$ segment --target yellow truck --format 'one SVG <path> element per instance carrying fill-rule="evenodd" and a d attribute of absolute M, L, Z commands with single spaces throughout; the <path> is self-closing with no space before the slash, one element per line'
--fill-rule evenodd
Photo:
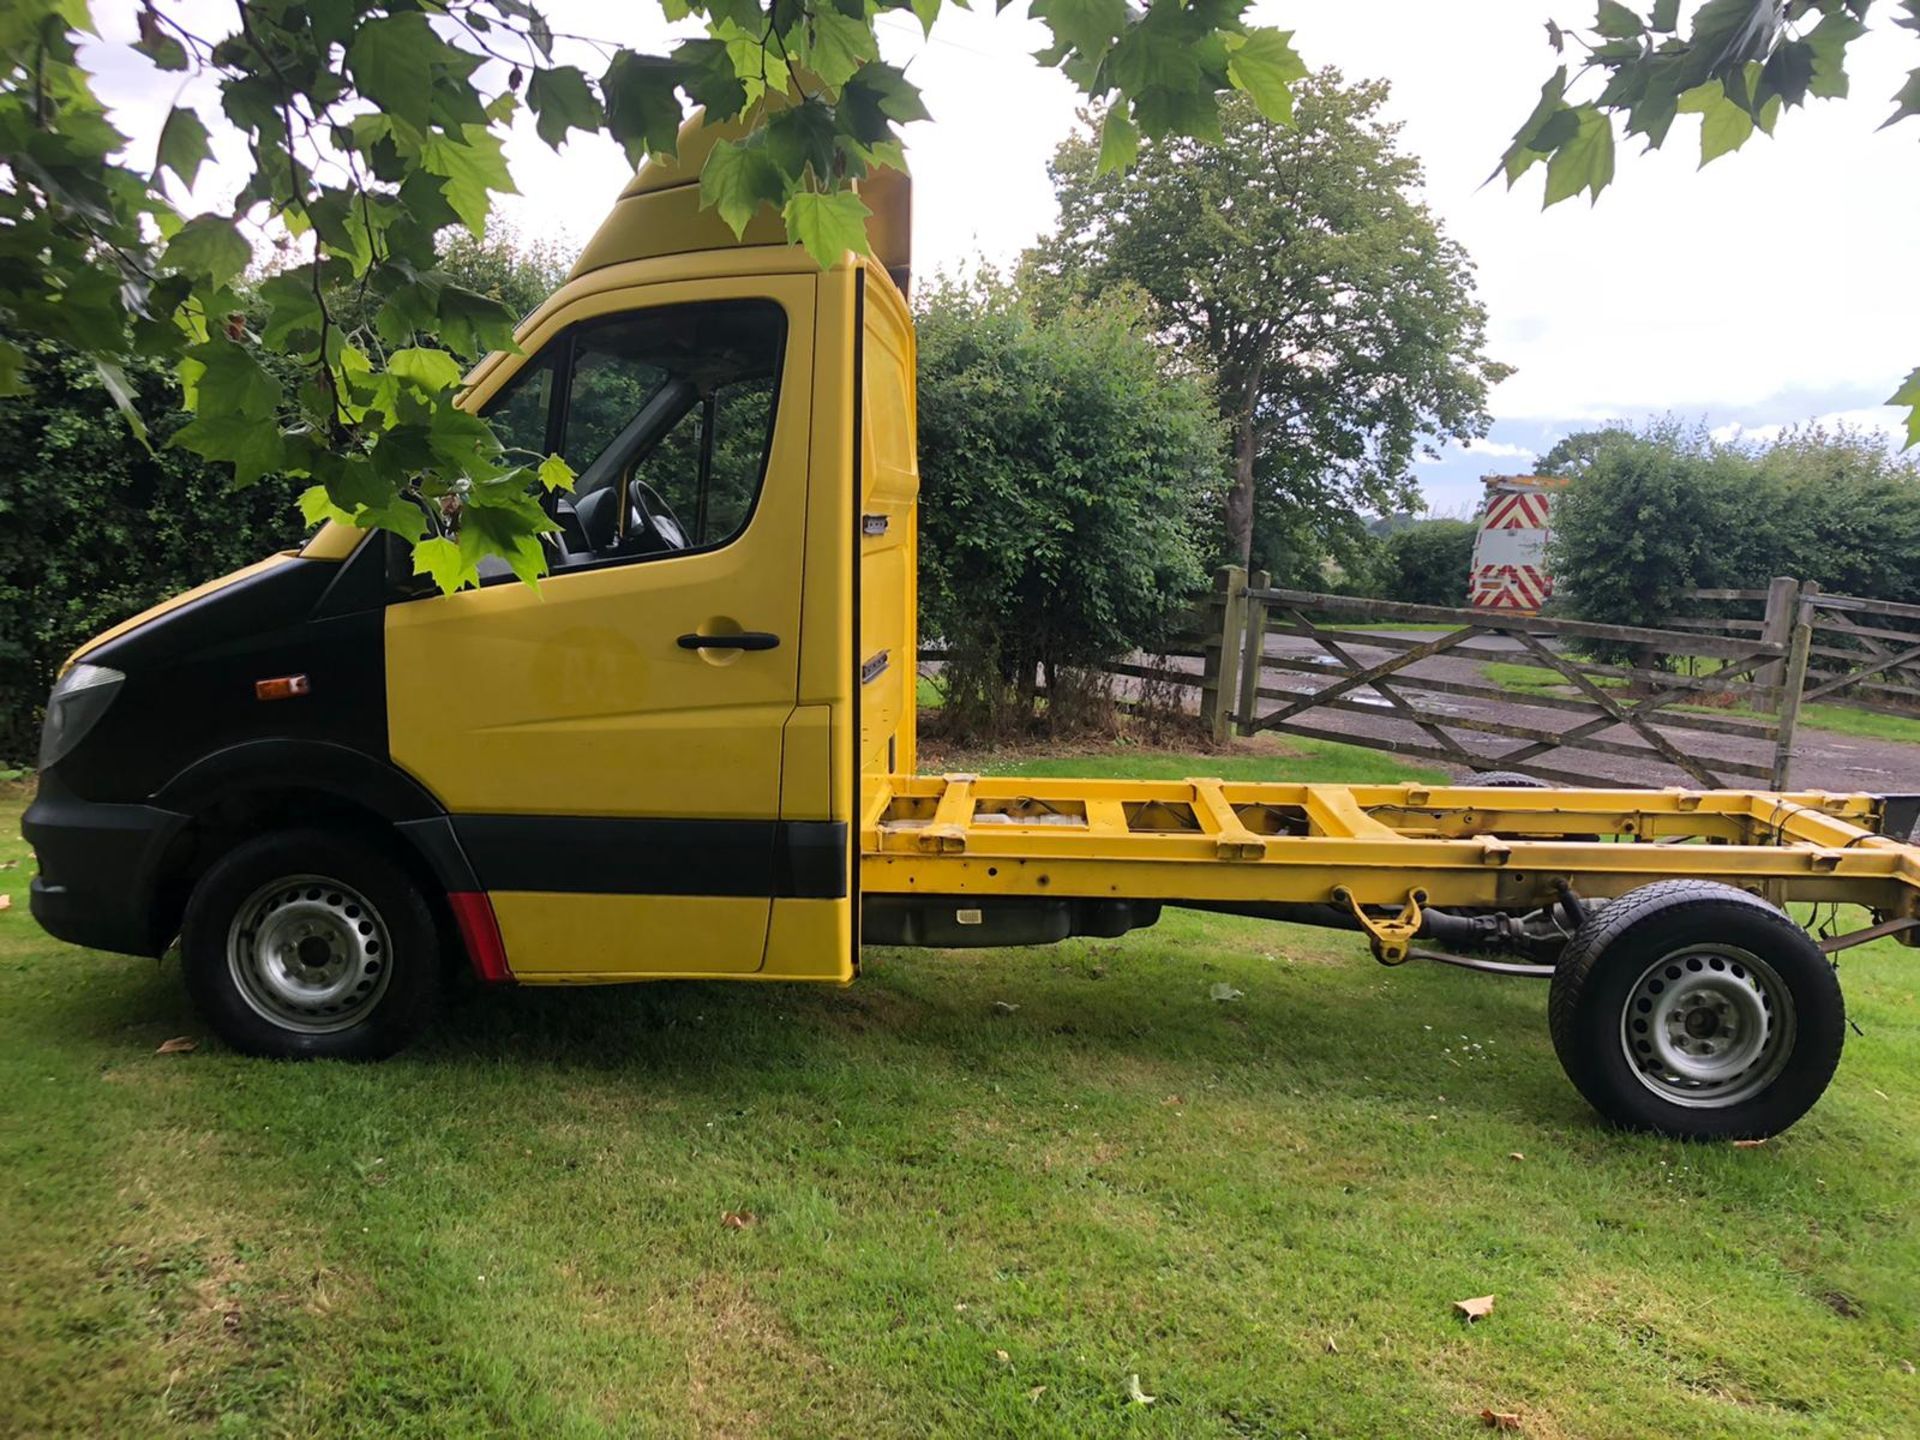
<path fill-rule="evenodd" d="M 1462 786 L 997 779 L 916 774 L 916 463 L 914 330 L 905 300 L 906 186 L 884 175 L 867 185 L 874 251 L 821 270 L 765 216 L 737 239 L 699 202 L 697 170 L 713 138 L 691 121 L 677 163 L 650 163 L 630 184 L 562 287 L 468 378 L 463 403 L 489 417 L 507 445 L 566 457 L 579 481 L 551 504 L 550 576 L 536 590 L 501 572 L 458 594 L 424 585 L 392 538 L 331 523 L 305 544 L 135 616 L 77 651 L 47 704 L 38 793 L 24 824 L 41 860 L 32 909 L 47 931 L 79 945 L 158 956 L 178 939 L 186 984 L 214 1030 L 236 1049 L 273 1057 L 380 1057 L 400 1047 L 431 1013 L 451 956 L 489 983 L 580 984 L 677 978 L 852 982 L 869 945 L 1029 945 L 1150 925 L 1169 904 L 1350 929 L 1386 964 L 1421 958 L 1550 979 L 1551 1035 L 1571 1079 L 1610 1121 L 1690 1137 L 1765 1136 L 1804 1114 L 1835 1073 L 1845 1021 L 1831 950 L 1920 925 L 1920 852 L 1904 844 L 1912 804 L 1874 796 L 1512 788 L 1495 777 Z M 1871 921 L 1821 945 L 1782 908 L 1790 901 L 1864 906 Z"/>

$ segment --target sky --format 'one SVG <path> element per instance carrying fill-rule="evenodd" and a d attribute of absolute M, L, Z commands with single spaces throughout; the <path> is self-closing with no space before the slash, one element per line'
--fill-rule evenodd
<path fill-rule="evenodd" d="M 1391 83 L 1388 115 L 1403 125 L 1402 144 L 1425 163 L 1424 201 L 1475 260 L 1492 356 L 1517 368 L 1492 396 L 1490 437 L 1420 464 L 1416 472 L 1434 514 L 1468 514 L 1483 474 L 1524 472 L 1560 435 L 1601 421 L 1670 414 L 1726 437 L 1766 438 L 1811 418 L 1893 429 L 1896 413 L 1880 404 L 1920 360 L 1920 289 L 1902 281 L 1920 233 L 1920 187 L 1913 183 L 1920 119 L 1877 132 L 1920 44 L 1911 33 L 1881 28 L 1852 47 L 1853 100 L 1813 103 L 1733 155 L 1698 169 L 1697 120 L 1681 116 L 1661 153 L 1622 145 L 1615 182 L 1591 207 L 1583 196 L 1542 212 L 1540 167 L 1513 189 L 1483 183 L 1556 64 L 1543 22 L 1585 19 L 1591 0 L 1256 0 L 1247 18 L 1291 30 L 1307 63 Z M 1046 161 L 1075 123 L 1077 92 L 1030 58 L 1049 38 L 1018 2 L 1002 13 L 946 9 L 928 39 L 905 11 L 880 17 L 884 49 L 920 86 L 933 119 L 906 128 L 914 185 L 914 266 L 921 274 L 1008 263 L 1057 220 Z M 576 247 L 590 235 L 631 172 L 611 141 L 575 137 L 556 157 L 522 124 L 507 149 L 522 193 L 501 206 L 522 236 Z M 141 164 L 182 84 L 124 49 L 132 20 L 99 6 L 108 42 L 88 52 Z M 650 5 L 615 8 L 593 0 L 549 0 L 555 28 L 654 49 L 670 32 Z M 219 166 L 204 172 L 193 201 L 212 207 L 238 184 Z M 179 13 L 206 17 L 202 33 L 224 33 L 232 12 L 207 0 L 186 0 Z M 212 90 L 190 83 L 183 95 L 218 130 Z M 599 71 L 590 52 L 563 57 Z"/>

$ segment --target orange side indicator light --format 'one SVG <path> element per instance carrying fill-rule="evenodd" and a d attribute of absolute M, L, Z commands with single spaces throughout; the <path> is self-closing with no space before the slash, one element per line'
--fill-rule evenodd
<path fill-rule="evenodd" d="M 255 684 L 256 699 L 260 701 L 274 701 L 304 696 L 310 693 L 311 687 L 309 677 L 304 674 L 257 680 Z"/>

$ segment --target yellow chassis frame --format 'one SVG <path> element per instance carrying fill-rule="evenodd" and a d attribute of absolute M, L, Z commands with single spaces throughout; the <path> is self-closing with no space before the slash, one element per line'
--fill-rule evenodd
<path fill-rule="evenodd" d="M 1422 906 L 1520 912 L 1551 904 L 1565 886 L 1581 897 L 1609 898 L 1662 879 L 1714 879 L 1772 900 L 1847 902 L 1867 907 L 1880 922 L 1920 919 L 1920 849 L 1877 834 L 1882 803 L 1877 796 L 1735 791 L 1514 789 L 1466 786 L 1362 785 L 999 778 L 955 774 L 943 777 L 889 776 L 870 782 L 860 828 L 860 875 L 863 894 L 1128 899 L 1168 902 L 1331 903 L 1352 911 L 1390 958 L 1401 958 Z M 1396 910 L 1397 917 L 1368 916 L 1360 906 Z"/>

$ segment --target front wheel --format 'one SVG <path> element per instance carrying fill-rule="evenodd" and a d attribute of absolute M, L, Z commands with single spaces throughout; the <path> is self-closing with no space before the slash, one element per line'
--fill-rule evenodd
<path fill-rule="evenodd" d="M 421 891 L 392 853 L 372 840 L 327 831 L 307 830 L 270 834 L 242 843 L 213 866 L 194 889 L 183 921 L 181 947 L 188 992 L 220 1037 L 238 1051 L 276 1058 L 381 1059 L 402 1047 L 428 1019 L 436 1000 L 440 965 L 436 927 Z"/>
<path fill-rule="evenodd" d="M 1552 981 L 1548 1020 L 1555 1049 L 1570 1079 L 1600 1114 L 1617 1124 L 1691 1140 L 1763 1138 L 1789 1127 L 1817 1101 L 1835 1073 L 1844 1040 L 1844 1006 L 1834 969 L 1807 932 L 1771 904 L 1732 886 L 1678 879 L 1649 885 L 1595 911 L 1564 952 Z"/>

